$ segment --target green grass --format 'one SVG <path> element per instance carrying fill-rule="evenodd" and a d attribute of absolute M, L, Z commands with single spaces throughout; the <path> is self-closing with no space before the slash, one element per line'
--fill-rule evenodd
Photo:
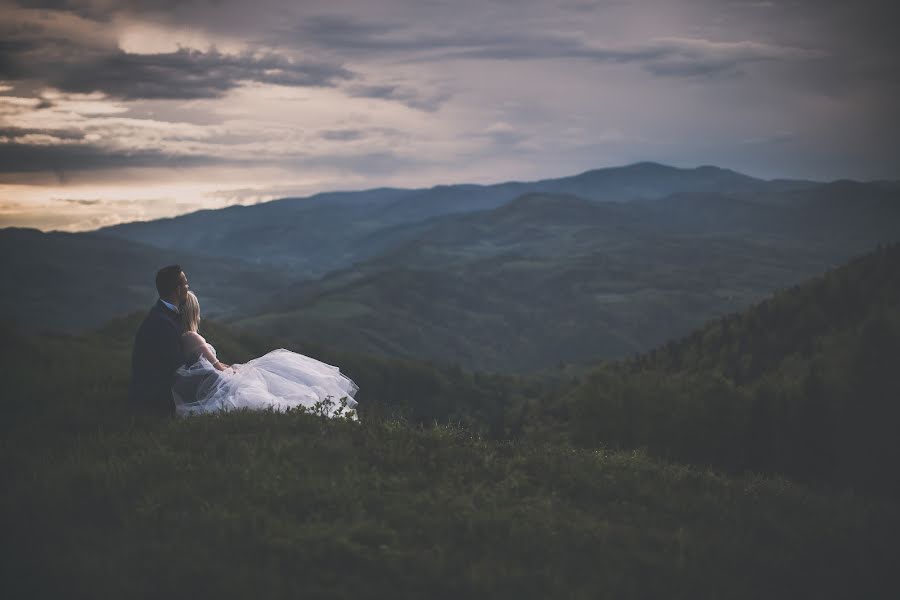
<path fill-rule="evenodd" d="M 17 596 L 85 595 L 93 597 L 200 596 L 427 597 L 786 597 L 813 592 L 817 597 L 866 596 L 885 592 L 892 540 L 883 527 L 893 524 L 874 507 L 852 497 L 826 498 L 781 480 L 724 477 L 631 454 L 573 450 L 566 447 L 484 441 L 460 429 L 441 427 L 424 430 L 396 422 L 363 423 L 325 422 L 309 415 L 231 414 L 79 435 L 57 451 L 35 452 L 19 463 L 3 503 L 6 543 L 13 552 L 4 562 Z"/>
<path fill-rule="evenodd" d="M 428 427 L 362 414 L 362 422 L 328 421 L 306 414 L 238 413 L 181 420 L 147 420 L 130 417 L 125 401 L 127 341 L 116 338 L 31 338 L 5 332 L 11 347 L 1 358 L 11 366 L 2 443 L 4 554 L 0 565 L 5 597 L 128 598 L 157 597 L 450 598 L 630 598 L 890 597 L 898 526 L 896 507 L 850 495 L 826 495 L 782 479 L 757 476 L 731 478 L 708 470 L 664 462 L 639 453 L 582 449 L 530 440 L 488 440 L 457 426 Z M 240 347 L 221 330 L 216 335 L 236 353 Z"/>

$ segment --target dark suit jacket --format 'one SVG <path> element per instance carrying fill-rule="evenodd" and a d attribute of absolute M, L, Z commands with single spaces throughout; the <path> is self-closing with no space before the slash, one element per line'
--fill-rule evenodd
<path fill-rule="evenodd" d="M 129 394 L 133 408 L 139 412 L 147 414 L 166 415 L 174 414 L 174 405 L 171 389 L 174 379 L 174 371 L 184 363 L 181 341 L 180 323 L 178 314 L 169 309 L 159 300 L 148 313 L 136 333 L 132 357 L 132 378 Z"/>

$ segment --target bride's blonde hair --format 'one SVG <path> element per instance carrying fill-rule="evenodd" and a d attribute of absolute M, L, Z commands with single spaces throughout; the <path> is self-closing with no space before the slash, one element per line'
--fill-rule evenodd
<path fill-rule="evenodd" d="M 181 308 L 181 314 L 180 318 L 183 332 L 193 331 L 198 333 L 200 318 L 200 308 L 198 298 L 192 291 L 188 291 L 186 299 Z"/>

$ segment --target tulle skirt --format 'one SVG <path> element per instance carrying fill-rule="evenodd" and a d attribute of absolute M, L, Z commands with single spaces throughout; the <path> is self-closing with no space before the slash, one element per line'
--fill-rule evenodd
<path fill-rule="evenodd" d="M 203 356 L 196 363 L 178 369 L 173 389 L 176 412 L 179 416 L 243 409 L 256 410 L 272 409 L 280 411 L 302 407 L 330 417 L 345 416 L 356 419 L 356 402 L 353 398 L 358 388 L 351 379 L 340 373 L 339 368 L 282 348 L 224 371 L 219 371 Z"/>

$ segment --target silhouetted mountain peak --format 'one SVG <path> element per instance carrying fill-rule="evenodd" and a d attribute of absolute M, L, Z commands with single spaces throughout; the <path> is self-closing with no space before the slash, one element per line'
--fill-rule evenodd
<path fill-rule="evenodd" d="M 19 227 L 8 227 L 4 228 L 0 228 L 0 235 L 12 236 L 17 235 L 42 235 L 45 233 L 40 230 L 35 228 Z"/>
<path fill-rule="evenodd" d="M 642 176 L 680 173 L 682 169 L 649 161 L 642 161 L 623 166 L 611 167 L 605 167 L 587 170 L 574 176 L 574 178 L 599 177 L 614 175 Z"/>
<path fill-rule="evenodd" d="M 565 192 L 597 200 L 622 202 L 637 199 L 657 198 L 680 192 L 707 192 L 728 190 L 734 192 L 761 191 L 767 188 L 768 182 L 733 171 L 708 165 L 695 168 L 680 168 L 653 162 L 640 162 L 625 166 L 591 170 L 572 177 L 554 182 L 554 191 Z"/>

